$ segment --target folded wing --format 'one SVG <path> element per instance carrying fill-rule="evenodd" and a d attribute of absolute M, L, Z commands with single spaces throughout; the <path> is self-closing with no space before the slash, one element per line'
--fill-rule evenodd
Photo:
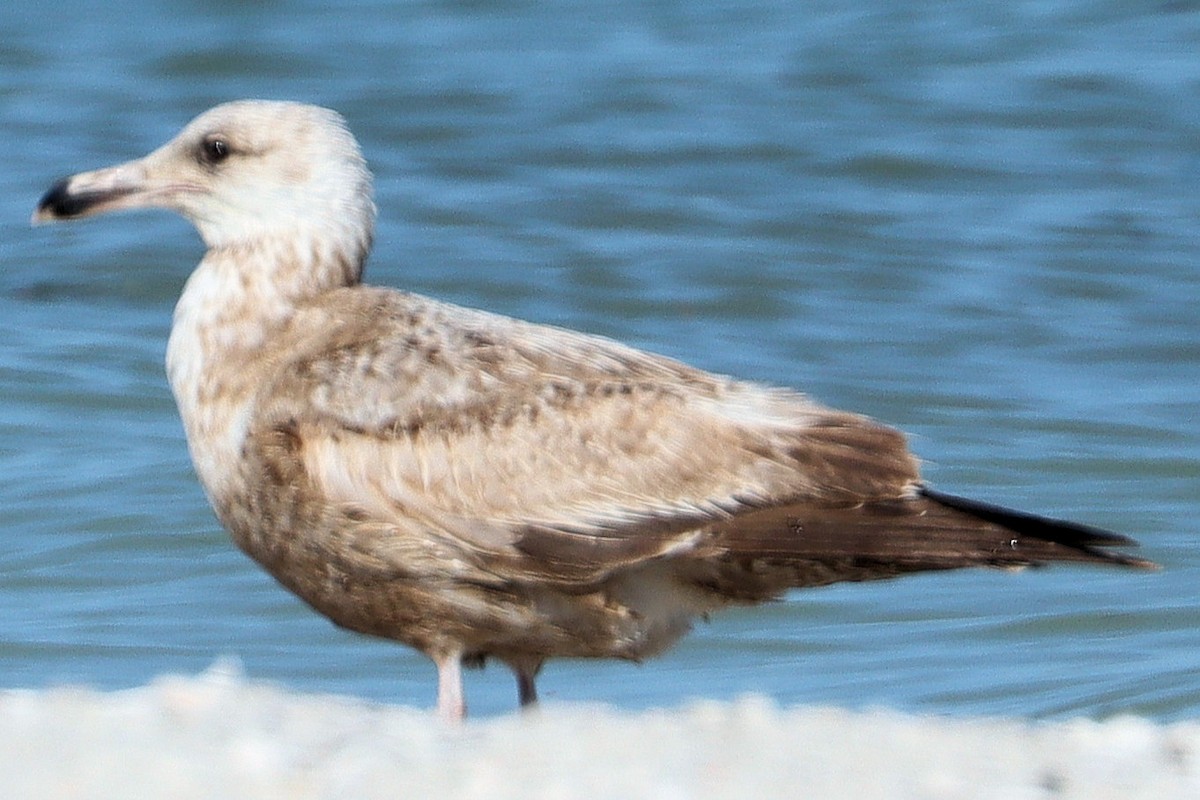
<path fill-rule="evenodd" d="M 342 309 L 337 318 L 349 320 L 320 353 L 282 369 L 278 395 L 310 398 L 286 423 L 293 425 L 306 473 L 328 502 L 347 505 L 375 520 L 415 522 L 505 580 L 549 582 L 585 590 L 624 568 L 665 557 L 725 562 L 722 583 L 753 562 L 828 566 L 808 573 L 851 579 L 972 564 L 1035 563 L 1067 557 L 1095 560 L 1098 547 L 1119 542 L 1086 537 L 1042 546 L 1034 519 L 932 493 L 922 487 L 902 434 L 863 417 L 825 409 L 795 393 L 715 376 L 605 340 L 388 293 L 369 308 Z M 796 573 L 788 584 L 830 582 Z M 380 350 L 380 329 L 390 327 L 387 349 Z M 1025 526 L 1015 539 L 1010 529 L 1014 520 Z M 263 417 L 281 424 L 281 413 Z"/>

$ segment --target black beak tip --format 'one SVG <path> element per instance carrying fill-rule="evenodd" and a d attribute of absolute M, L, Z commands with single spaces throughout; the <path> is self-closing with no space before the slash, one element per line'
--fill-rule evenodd
<path fill-rule="evenodd" d="M 90 203 L 86 195 L 73 195 L 69 190 L 70 178 L 63 178 L 53 184 L 39 200 L 34 216 L 34 220 L 49 220 L 67 218 L 78 214 Z"/>

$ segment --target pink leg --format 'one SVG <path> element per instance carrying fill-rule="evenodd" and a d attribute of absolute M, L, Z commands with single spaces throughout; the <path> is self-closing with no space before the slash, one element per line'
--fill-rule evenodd
<path fill-rule="evenodd" d="M 465 719 L 467 710 L 463 690 L 461 666 L 461 652 L 452 652 L 434 658 L 438 673 L 438 691 L 437 712 L 439 717 L 448 722 L 459 722 Z"/>

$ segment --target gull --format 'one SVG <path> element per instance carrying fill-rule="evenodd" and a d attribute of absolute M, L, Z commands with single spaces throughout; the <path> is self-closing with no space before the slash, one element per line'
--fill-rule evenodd
<path fill-rule="evenodd" d="M 284 586 L 340 627 L 410 645 L 437 665 L 437 713 L 452 721 L 466 716 L 461 670 L 495 658 L 514 672 L 521 706 L 536 702 L 536 676 L 550 657 L 644 659 L 662 652 L 714 610 L 775 599 L 790 589 L 973 566 L 1016 567 L 1072 560 L 1152 569 L 1153 563 L 1110 549 L 1136 541 L 1098 528 L 1028 514 L 936 491 L 924 482 L 902 433 L 863 416 L 824 407 L 796 391 L 714 374 L 601 337 L 513 319 L 361 282 L 375 223 L 371 173 L 343 118 L 334 111 L 301 103 L 249 100 L 222 104 L 196 117 L 174 139 L 143 158 L 61 179 L 42 196 L 32 221 L 67 220 L 120 209 L 155 207 L 177 211 L 195 225 L 207 248 L 176 304 L 165 364 L 198 478 L 215 512 L 237 545 Z"/>

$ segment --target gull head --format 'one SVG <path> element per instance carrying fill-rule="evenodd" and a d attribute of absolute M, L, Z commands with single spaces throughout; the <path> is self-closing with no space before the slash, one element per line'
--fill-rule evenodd
<path fill-rule="evenodd" d="M 174 139 L 143 158 L 106 168 L 77 174 L 58 181 L 42 197 L 33 216 L 33 223 L 79 218 L 119 209 L 164 208 L 180 213 L 195 225 L 209 249 L 253 247 L 261 240 L 307 240 L 333 246 L 360 264 L 369 250 L 375 215 L 370 175 L 358 145 L 341 116 L 331 110 L 293 102 L 246 100 L 222 104 L 196 117 Z"/>

